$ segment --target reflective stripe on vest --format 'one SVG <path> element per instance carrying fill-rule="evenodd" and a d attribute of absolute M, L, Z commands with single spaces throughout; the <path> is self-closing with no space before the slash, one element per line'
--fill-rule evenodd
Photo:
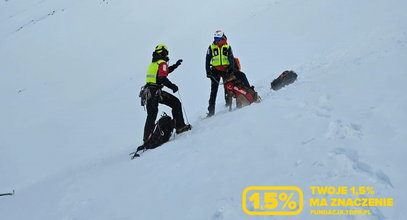
<path fill-rule="evenodd" d="M 230 65 L 228 58 L 228 50 L 230 46 L 228 44 L 224 45 L 220 48 L 217 45 L 213 44 L 211 46 L 212 58 L 211 63 L 213 67 L 225 65 L 227 66 Z"/>
<path fill-rule="evenodd" d="M 146 74 L 146 83 L 156 83 L 156 80 L 158 72 L 159 64 L 160 64 L 166 61 L 163 60 L 159 60 L 156 62 L 152 62 L 149 67 Z"/>

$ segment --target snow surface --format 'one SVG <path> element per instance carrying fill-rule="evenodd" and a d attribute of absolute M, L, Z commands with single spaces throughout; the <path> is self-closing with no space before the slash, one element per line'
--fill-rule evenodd
<path fill-rule="evenodd" d="M 406 162 L 407 122 L 406 70 L 407 64 L 407 2 L 400 0 L 304 0 L 208 1 L 69 0 L 0 0 L 0 96 L 2 105 L 0 117 L 0 194 L 16 190 L 16 195 L 0 197 L 0 220 L 40 219 L 44 220 L 187 219 L 404 219 L 407 214 Z M 310 215 L 308 203 L 299 216 L 248 216 L 241 208 L 241 193 L 247 186 L 264 186 L 299 186 L 304 191 L 305 201 L 311 197 L 309 186 L 373 186 L 378 196 L 394 198 L 394 207 L 369 208 L 373 215 L 324 216 Z M 141 143 L 146 112 L 140 105 L 138 91 L 143 84 L 153 48 L 160 42 L 168 45 L 172 62 L 180 58 L 185 61 L 169 78 L 179 86 L 183 105 L 194 130 L 178 136 L 164 146 L 148 152 L 136 160 L 129 160 L 128 154 Z M 255 85 L 264 102 L 228 113 L 219 92 L 216 117 L 204 120 L 211 84 L 204 73 L 205 52 L 212 39 L 213 32 L 218 29 L 224 30 L 251 83 Z M 297 82 L 276 92 L 270 90 L 270 82 L 286 69 L 295 70 L 299 75 Z M 161 112 L 171 113 L 168 108 L 161 106 Z"/>

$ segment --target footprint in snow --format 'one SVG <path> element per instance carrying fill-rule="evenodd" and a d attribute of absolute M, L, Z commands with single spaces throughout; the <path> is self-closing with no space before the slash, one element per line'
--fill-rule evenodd
<path fill-rule="evenodd" d="M 336 155 L 343 155 L 349 160 L 351 164 L 353 169 L 355 170 L 366 174 L 377 181 L 383 184 L 392 188 L 394 188 L 390 179 L 384 172 L 380 170 L 376 170 L 370 165 L 364 162 L 361 162 L 357 151 L 350 149 L 341 148 L 337 148 L 332 152 Z"/>

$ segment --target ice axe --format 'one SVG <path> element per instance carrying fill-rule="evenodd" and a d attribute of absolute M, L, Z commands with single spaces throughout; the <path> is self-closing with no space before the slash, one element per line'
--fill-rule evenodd
<path fill-rule="evenodd" d="M 220 85 L 223 85 L 223 83 L 222 83 L 215 78 L 214 76 L 210 75 L 208 75 L 208 76 Z"/>
<path fill-rule="evenodd" d="M 14 189 L 12 193 L 6 193 L 0 194 L 0 196 L 11 196 L 15 194 L 15 193 Z"/>

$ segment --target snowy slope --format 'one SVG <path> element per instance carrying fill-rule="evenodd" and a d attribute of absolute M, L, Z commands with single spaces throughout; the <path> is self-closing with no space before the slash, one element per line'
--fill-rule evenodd
<path fill-rule="evenodd" d="M 407 48 L 407 20 L 404 10 L 407 4 L 400 0 L 379 1 L 265 0 L 243 2 L 229 1 L 128 1 L 9 0 L 0 2 L 0 95 L 2 104 L 0 130 L 0 193 L 17 190 L 13 197 L 0 197 L 0 219 L 14 220 L 21 219 L 263 219 L 403 219 L 407 212 L 405 158 L 407 99 L 405 95 Z M 277 186 L 293 185 L 303 188 L 306 200 L 312 196 L 307 189 L 311 186 L 372 186 L 381 197 L 394 197 L 395 207 L 371 208 L 371 216 L 313 216 L 308 213 L 309 205 L 299 216 L 248 216 L 241 209 L 241 194 L 244 188 L 252 185 Z M 185 61 L 169 78 L 180 87 L 183 103 L 194 130 L 179 136 L 162 147 L 146 153 L 136 160 L 129 160 L 128 154 L 140 144 L 146 113 L 139 104 L 138 91 L 143 82 L 153 48 L 160 42 L 169 45 L 171 61 L 181 58 Z M 240 58 L 243 70 L 262 96 L 263 102 L 229 113 L 223 106 L 223 100 L 218 97 L 217 116 L 207 120 L 200 120 L 206 111 L 210 84 L 204 73 L 204 57 L 214 31 L 219 28 L 225 31 L 236 56 Z M 269 91 L 270 82 L 286 68 L 299 72 L 298 82 L 277 92 Z M 160 106 L 161 111 L 169 112 L 168 108 Z M 228 19 L 221 23 L 221 17 Z"/>

